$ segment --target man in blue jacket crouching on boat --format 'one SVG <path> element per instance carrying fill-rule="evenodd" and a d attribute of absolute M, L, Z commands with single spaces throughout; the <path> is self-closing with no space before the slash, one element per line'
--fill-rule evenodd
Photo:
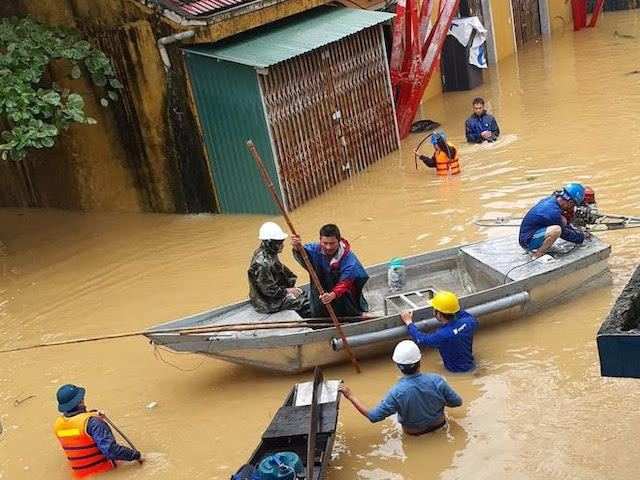
<path fill-rule="evenodd" d="M 419 348 L 412 340 L 404 340 L 396 345 L 392 358 L 404 375 L 388 392 L 384 399 L 374 408 L 370 410 L 358 399 L 344 383 L 339 384 L 339 389 L 361 414 L 366 417 L 373 423 L 378 422 L 394 414 L 398 413 L 398 420 L 405 432 L 411 435 L 420 435 L 438 430 L 446 425 L 444 407 L 457 407 L 462 405 L 462 399 L 447 383 L 441 376 L 433 374 L 426 374 L 420 373 L 420 367 L 421 353 Z"/>
<path fill-rule="evenodd" d="M 460 308 L 458 299 L 453 293 L 442 290 L 438 292 L 430 302 L 433 308 L 436 319 L 442 324 L 435 333 L 425 334 L 418 329 L 413 322 L 413 312 L 405 311 L 400 314 L 402 320 L 408 327 L 409 333 L 418 345 L 438 349 L 446 369 L 451 372 L 467 372 L 475 369 L 475 363 L 472 351 L 473 335 L 477 327 L 477 321 L 471 314 Z"/>
<path fill-rule="evenodd" d="M 527 212 L 521 224 L 519 235 L 519 242 L 522 248 L 533 253 L 534 260 L 544 255 L 558 238 L 577 244 L 582 244 L 585 239 L 589 237 L 589 231 L 583 233 L 572 229 L 563 215 L 564 211 L 572 210 L 581 204 L 584 198 L 585 188 L 579 183 L 570 183 L 563 187 L 562 191 L 541 200 Z"/>

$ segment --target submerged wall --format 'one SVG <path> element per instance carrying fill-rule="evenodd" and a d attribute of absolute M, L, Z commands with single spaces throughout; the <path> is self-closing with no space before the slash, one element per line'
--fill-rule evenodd
<path fill-rule="evenodd" d="M 601 374 L 604 376 L 640 378 L 640 265 L 634 273 L 616 301 L 597 333 L 597 342 L 601 368 Z"/>
<path fill-rule="evenodd" d="M 88 115 L 99 120 L 96 126 L 74 125 L 61 137 L 53 148 L 34 152 L 22 164 L 0 161 L 0 206 L 30 206 L 88 210 L 111 210 L 165 212 L 214 212 L 218 210 L 207 154 L 202 138 L 184 61 L 177 45 L 167 47 L 173 69 L 166 74 L 156 44 L 157 38 L 192 28 L 196 33 L 195 42 L 211 42 L 321 4 L 327 0 L 292 0 L 207 25 L 182 27 L 135 0 L 21 0 L 1 7 L 1 16 L 32 14 L 50 25 L 75 26 L 89 40 L 111 57 L 117 76 L 125 86 L 121 99 L 104 109 L 99 103 L 101 91 L 84 78 L 74 81 L 68 77 L 69 66 L 55 64 L 50 72 L 56 81 L 83 94 Z"/>

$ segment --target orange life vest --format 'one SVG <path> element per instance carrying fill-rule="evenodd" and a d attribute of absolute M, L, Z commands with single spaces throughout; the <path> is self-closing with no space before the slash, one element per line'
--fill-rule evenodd
<path fill-rule="evenodd" d="M 108 459 L 98 447 L 94 440 L 87 432 L 87 426 L 88 422 L 91 417 L 99 417 L 98 413 L 86 412 L 70 417 L 66 417 L 62 415 L 57 419 L 54 428 L 54 433 L 62 446 L 73 471 L 73 475 L 78 478 L 85 477 L 113 469 L 116 465 L 116 463 Z"/>
<path fill-rule="evenodd" d="M 439 176 L 445 176 L 459 174 L 460 170 L 458 150 L 452 143 L 446 142 L 450 147 L 455 148 L 455 155 L 453 159 L 449 159 L 444 151 L 440 151 L 436 153 L 435 157 L 436 163 L 436 171 Z"/>

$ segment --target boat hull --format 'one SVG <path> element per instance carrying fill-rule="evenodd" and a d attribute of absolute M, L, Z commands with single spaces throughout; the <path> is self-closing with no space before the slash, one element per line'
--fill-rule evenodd
<path fill-rule="evenodd" d="M 504 239 L 492 240 L 406 259 L 404 264 L 411 266 L 413 261 L 424 262 L 428 283 L 437 285 L 454 282 L 446 275 L 459 277 L 475 285 L 492 286 L 475 292 L 459 295 L 462 308 L 468 309 L 523 292 L 528 292 L 528 302 L 477 317 L 480 326 L 523 317 L 568 299 L 582 291 L 599 287 L 611 282 L 607 261 L 611 247 L 597 240 L 584 248 L 558 256 L 556 261 L 548 264 L 532 262 L 508 241 Z M 311 369 L 315 366 L 325 366 L 349 361 L 345 351 L 333 351 L 332 340 L 338 336 L 335 328 L 324 328 L 316 330 L 302 328 L 270 334 L 247 333 L 222 335 L 209 333 L 181 336 L 176 334 L 158 335 L 148 334 L 154 343 L 167 346 L 174 350 L 199 353 L 234 363 L 283 372 L 296 373 Z M 396 310 L 375 319 L 342 325 L 346 337 L 376 332 L 403 325 Z M 399 339 L 394 339 L 356 347 L 352 350 L 359 359 L 390 352 Z M 418 321 L 434 317 L 430 306 L 414 309 L 414 320 Z M 386 264 L 368 268 L 380 284 L 381 271 L 386 274 Z M 454 267 L 465 271 L 464 276 L 453 272 Z M 155 327 L 160 328 L 177 325 L 173 322 Z M 497 248 L 499 253 L 499 261 L 492 260 Z M 380 288 L 383 297 L 387 292 Z"/>

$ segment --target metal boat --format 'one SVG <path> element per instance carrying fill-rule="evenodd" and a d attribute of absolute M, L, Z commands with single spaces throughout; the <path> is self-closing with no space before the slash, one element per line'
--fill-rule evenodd
<path fill-rule="evenodd" d="M 399 338 L 406 337 L 407 332 L 399 317 L 401 310 L 414 310 L 414 320 L 419 328 L 429 330 L 437 326 L 429 300 L 438 290 L 449 290 L 459 296 L 462 307 L 476 316 L 481 325 L 528 315 L 566 299 L 578 290 L 594 288 L 611 281 L 607 260 L 612 248 L 594 236 L 579 246 L 559 240 L 546 255 L 535 261 L 519 246 L 515 236 L 507 236 L 404 258 L 405 287 L 399 292 L 391 292 L 387 284 L 387 263 L 366 268 L 370 277 L 364 292 L 375 318 L 341 325 L 347 340 L 358 358 L 390 352 Z M 294 322 L 303 320 L 293 310 L 267 314 L 258 314 L 246 300 L 153 327 L 145 334 L 154 345 L 163 346 L 179 352 L 193 352 L 236 363 L 285 372 L 301 372 L 315 367 L 349 361 L 335 327 L 315 328 L 307 326 L 292 328 L 249 329 L 264 322 Z M 176 331 L 166 331 L 233 324 L 246 325 L 241 331 L 198 332 L 186 334 Z"/>

